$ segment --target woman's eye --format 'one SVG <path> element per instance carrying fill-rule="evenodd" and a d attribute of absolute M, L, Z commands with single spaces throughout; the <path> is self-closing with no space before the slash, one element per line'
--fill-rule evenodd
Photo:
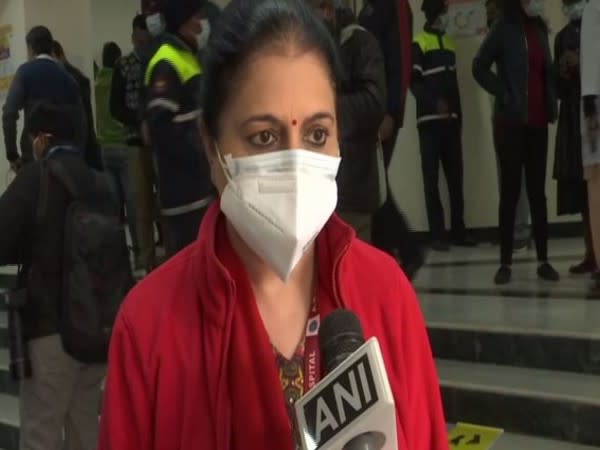
<path fill-rule="evenodd" d="M 250 137 L 250 142 L 254 145 L 261 147 L 271 146 L 276 140 L 275 136 L 272 132 L 268 130 L 264 130 Z"/>
<path fill-rule="evenodd" d="M 316 146 L 324 146 L 326 143 L 329 136 L 329 132 L 323 128 L 316 128 L 311 131 L 308 137 L 309 143 Z"/>

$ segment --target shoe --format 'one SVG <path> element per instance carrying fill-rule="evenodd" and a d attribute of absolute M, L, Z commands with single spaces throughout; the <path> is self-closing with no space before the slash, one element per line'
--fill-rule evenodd
<path fill-rule="evenodd" d="M 502 265 L 498 270 L 496 274 L 494 279 L 494 283 L 497 285 L 505 285 L 509 283 L 511 279 L 512 275 L 512 271 L 510 267 L 505 265 Z"/>
<path fill-rule="evenodd" d="M 559 281 L 560 277 L 559 273 L 548 263 L 546 261 L 539 266 L 537 271 L 538 277 L 544 280 L 549 281 Z"/>
<path fill-rule="evenodd" d="M 592 261 L 586 258 L 580 263 L 569 268 L 569 272 L 574 275 L 581 275 L 585 274 L 592 273 L 596 270 L 596 264 Z"/>
<path fill-rule="evenodd" d="M 513 253 L 521 253 L 526 251 L 530 248 L 530 244 L 531 240 L 527 238 L 528 239 L 519 239 L 514 241 L 513 249 Z"/>
<path fill-rule="evenodd" d="M 431 249 L 438 252 L 447 252 L 450 250 L 450 246 L 448 242 L 441 240 L 435 240 L 431 245 Z"/>
<path fill-rule="evenodd" d="M 478 243 L 474 238 L 466 234 L 458 238 L 454 239 L 452 242 L 453 245 L 460 247 L 477 247 Z"/>

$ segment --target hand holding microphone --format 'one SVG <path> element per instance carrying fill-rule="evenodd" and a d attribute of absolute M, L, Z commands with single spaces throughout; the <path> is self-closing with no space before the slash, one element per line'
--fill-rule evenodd
<path fill-rule="evenodd" d="M 365 343 L 361 325 L 355 314 L 347 310 L 338 310 L 326 317 L 321 326 L 319 337 L 320 347 L 324 365 L 328 375 L 295 404 L 298 428 L 303 450 L 397 450 L 396 419 L 394 401 L 377 338 L 372 338 Z"/>

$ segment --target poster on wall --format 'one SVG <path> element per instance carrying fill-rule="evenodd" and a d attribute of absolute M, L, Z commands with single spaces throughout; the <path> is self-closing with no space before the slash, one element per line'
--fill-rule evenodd
<path fill-rule="evenodd" d="M 449 22 L 447 31 L 451 36 L 460 37 L 471 37 L 486 34 L 487 26 L 485 0 L 449 0 Z"/>
<path fill-rule="evenodd" d="M 14 65 L 14 59 L 11 53 L 12 25 L 5 25 L 0 27 L 0 96 L 4 96 L 7 92 L 15 72 Z"/>

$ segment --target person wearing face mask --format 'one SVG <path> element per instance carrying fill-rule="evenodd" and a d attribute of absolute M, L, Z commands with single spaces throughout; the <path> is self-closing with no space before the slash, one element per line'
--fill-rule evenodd
<path fill-rule="evenodd" d="M 314 323 L 318 324 L 335 309 L 350 309 L 360 318 L 366 337 L 378 337 L 395 401 L 397 437 L 393 447 L 414 450 L 449 450 L 438 382 L 423 319 L 414 291 L 394 260 L 356 237 L 355 231 L 334 214 L 337 201 L 336 177 L 340 163 L 338 88 L 341 78 L 336 47 L 325 27 L 302 0 L 233 0 L 223 11 L 206 50 L 201 129 L 213 181 L 220 195 L 205 217 L 196 242 L 141 281 L 125 300 L 113 330 L 98 449 L 172 450 L 185 449 L 244 450 L 294 450 L 299 448 L 293 413 L 295 402 L 324 376 Z"/>
<path fill-rule="evenodd" d="M 106 371 L 105 364 L 82 364 L 65 352 L 61 338 L 61 305 L 63 305 L 63 280 L 65 272 L 63 262 L 66 218 L 72 199 L 65 186 L 53 175 L 43 176 L 46 165 L 50 160 L 61 167 L 73 180 L 83 180 L 93 193 L 112 205 L 116 215 L 118 208 L 103 174 L 92 169 L 85 162 L 82 151 L 76 143 L 76 126 L 71 105 L 44 100 L 35 104 L 30 111 L 27 121 L 35 161 L 23 167 L 0 198 L 0 264 L 18 264 L 23 266 L 22 288 L 26 289 L 27 301 L 21 313 L 25 338 L 31 362 L 31 376 L 22 381 L 20 389 L 20 449 L 45 450 L 49 448 L 61 448 L 65 445 L 74 450 L 93 450 L 97 442 L 98 424 L 97 416 L 102 382 Z"/>
<path fill-rule="evenodd" d="M 452 243 L 459 246 L 475 246 L 476 242 L 467 235 L 464 220 L 462 141 L 462 114 L 458 81 L 456 73 L 455 43 L 446 33 L 448 22 L 448 0 L 424 0 L 422 6 L 427 20 L 423 31 L 415 36 L 413 43 L 413 66 L 411 88 L 417 103 L 417 120 L 420 142 L 426 207 L 432 241 L 432 249 L 438 251 L 449 251 L 449 244 L 445 235 L 445 220 L 439 192 L 439 166 L 441 161 L 446 177 L 450 197 L 452 237 Z"/>
<path fill-rule="evenodd" d="M 196 123 L 201 114 L 196 95 L 201 86 L 202 70 L 197 54 L 207 42 L 207 30 L 203 29 L 203 12 L 204 2 L 196 0 L 163 0 L 158 7 L 165 19 L 166 31 L 161 38 L 161 44 L 149 61 L 144 75 L 145 93 L 145 105 L 144 118 L 150 143 L 156 159 L 161 214 L 165 228 L 165 243 L 168 257 L 173 255 L 195 240 L 203 215 L 214 197 L 207 160 L 202 148 Z"/>
<path fill-rule="evenodd" d="M 544 4 L 542 0 L 502 0 L 499 4 L 501 13 L 484 40 L 473 62 L 472 72 L 477 82 L 489 93 L 495 97 L 494 116 L 494 134 L 497 155 L 500 166 L 500 194 L 499 217 L 500 243 L 500 266 L 494 278 L 496 284 L 507 284 L 511 281 L 516 207 L 522 187 L 522 175 L 525 170 L 525 185 L 529 199 L 536 250 L 539 264 L 537 272 L 539 278 L 549 281 L 558 281 L 560 276 L 548 261 L 548 224 L 545 188 L 548 145 L 548 124 L 555 121 L 558 113 L 555 74 L 550 48 L 547 24 L 542 17 Z M 491 70 L 495 63 L 497 71 Z"/>
<path fill-rule="evenodd" d="M 574 274 L 586 274 L 596 270 L 596 265 L 591 234 L 586 184 L 583 175 L 581 127 L 581 95 L 580 62 L 581 21 L 584 8 L 586 4 L 585 0 L 563 0 L 563 11 L 570 22 L 556 35 L 554 51 L 554 62 L 557 75 L 557 90 L 560 101 L 560 106 L 555 148 L 554 177 L 557 181 L 557 207 L 559 215 L 582 214 L 585 229 L 584 238 L 586 252 L 582 262 L 570 268 L 570 272 Z"/>
<path fill-rule="evenodd" d="M 355 229 L 359 237 L 367 242 L 371 242 L 372 220 L 373 214 L 382 206 L 387 190 L 384 168 L 383 153 L 380 142 L 379 131 L 384 118 L 386 99 L 385 67 L 381 50 L 375 37 L 368 31 L 358 24 L 352 11 L 345 7 L 336 7 L 335 0 L 309 0 L 308 2 L 319 15 L 338 46 L 341 62 L 344 69 L 344 78 L 340 84 L 338 100 L 340 139 L 340 147 L 342 159 L 338 177 L 339 196 L 337 210 L 341 217 Z"/>

